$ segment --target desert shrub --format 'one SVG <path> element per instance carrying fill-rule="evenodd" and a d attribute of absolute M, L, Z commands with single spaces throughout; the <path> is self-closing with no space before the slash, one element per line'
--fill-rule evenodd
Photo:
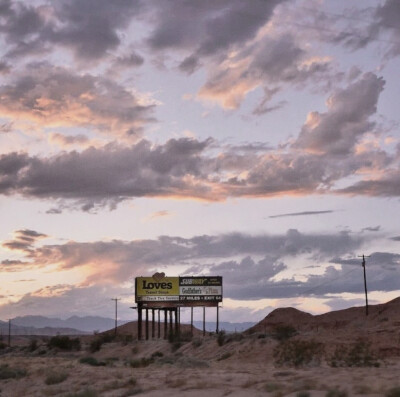
<path fill-rule="evenodd" d="M 265 339 L 266 338 L 266 334 L 260 334 L 256 337 L 259 339 Z"/>
<path fill-rule="evenodd" d="M 297 393 L 296 396 L 297 397 L 310 397 L 310 392 L 306 391 L 301 391 Z"/>
<path fill-rule="evenodd" d="M 4 342 L 0 341 L 0 350 L 5 349 L 7 346 Z"/>
<path fill-rule="evenodd" d="M 234 332 L 235 333 L 227 334 L 226 336 L 225 343 L 228 343 L 234 341 L 241 341 L 244 337 L 242 333 Z"/>
<path fill-rule="evenodd" d="M 217 338 L 217 342 L 218 346 L 222 346 L 224 345 L 226 336 L 225 331 L 221 330 L 223 331 L 218 332 Z"/>
<path fill-rule="evenodd" d="M 155 351 L 157 352 L 152 353 L 151 358 L 163 357 L 165 355 L 161 352 L 159 351 Z"/>
<path fill-rule="evenodd" d="M 297 334 L 297 330 L 292 326 L 288 325 L 280 325 L 275 327 L 273 332 L 272 334 L 273 338 L 279 341 L 284 341 L 289 339 Z"/>
<path fill-rule="evenodd" d="M 200 338 L 196 338 L 192 340 L 192 346 L 196 348 L 201 346 L 202 344 L 202 340 Z"/>
<path fill-rule="evenodd" d="M 38 343 L 36 339 L 31 339 L 28 347 L 28 351 L 32 352 L 36 350 L 38 346 Z"/>
<path fill-rule="evenodd" d="M 106 364 L 105 362 L 99 361 L 95 358 L 90 356 L 86 357 L 84 357 L 79 360 L 80 363 L 89 365 L 94 366 L 105 366 Z"/>
<path fill-rule="evenodd" d="M 23 377 L 27 375 L 27 371 L 25 369 L 14 367 L 10 367 L 6 364 L 2 364 L 1 366 L 0 364 L 0 380 L 9 379 L 18 379 Z"/>
<path fill-rule="evenodd" d="M 129 334 L 127 335 L 123 335 L 118 338 L 121 340 L 121 344 L 124 346 L 132 342 L 133 342 L 133 335 Z"/>
<path fill-rule="evenodd" d="M 96 352 L 100 350 L 103 344 L 113 342 L 115 339 L 115 335 L 111 333 L 104 333 L 106 334 L 99 335 L 93 340 L 91 342 L 89 346 L 89 351 L 92 353 Z"/>
<path fill-rule="evenodd" d="M 393 388 L 392 388 L 388 390 L 385 394 L 385 397 L 400 397 L 400 387 L 398 386 Z"/>
<path fill-rule="evenodd" d="M 124 392 L 121 396 L 122 397 L 126 397 L 133 396 L 139 394 L 143 392 L 143 389 L 139 387 L 133 387 Z"/>
<path fill-rule="evenodd" d="M 209 367 L 209 365 L 207 361 L 199 359 L 192 357 L 182 356 L 177 360 L 176 365 L 181 368 L 205 368 Z"/>
<path fill-rule="evenodd" d="M 172 352 L 176 352 L 182 345 L 182 344 L 179 340 L 174 342 L 171 345 L 171 350 Z"/>
<path fill-rule="evenodd" d="M 264 390 L 269 393 L 279 390 L 282 388 L 282 385 L 277 383 L 266 383 L 264 386 Z"/>
<path fill-rule="evenodd" d="M 345 390 L 341 390 L 336 388 L 335 389 L 331 389 L 326 392 L 325 397 L 347 397 L 348 395 L 348 394 Z"/>
<path fill-rule="evenodd" d="M 354 344 L 348 347 L 344 346 L 337 346 L 333 354 L 330 358 L 329 362 L 330 366 L 335 367 L 379 367 L 380 363 L 379 362 L 374 354 L 371 349 L 370 344 L 363 341 L 359 341 Z"/>
<path fill-rule="evenodd" d="M 103 343 L 101 339 L 102 338 L 97 338 L 90 342 L 89 349 L 89 351 L 92 353 L 94 353 L 100 350 Z"/>
<path fill-rule="evenodd" d="M 47 344 L 49 348 L 56 348 L 62 350 L 67 350 L 69 351 L 74 350 L 80 350 L 81 348 L 81 344 L 79 338 L 71 338 L 68 336 L 64 336 L 56 335 L 58 336 L 51 337 Z"/>
<path fill-rule="evenodd" d="M 91 389 L 85 389 L 85 390 L 75 393 L 71 393 L 66 395 L 66 397 L 97 397 L 98 395 L 98 394 L 95 390 Z"/>
<path fill-rule="evenodd" d="M 45 382 L 46 385 L 52 385 L 61 383 L 67 379 L 68 378 L 68 374 L 64 372 L 60 372 L 50 371 L 46 377 Z"/>
<path fill-rule="evenodd" d="M 227 359 L 233 355 L 233 353 L 229 352 L 227 352 L 223 354 L 219 357 L 218 357 L 217 361 L 222 361 Z"/>
<path fill-rule="evenodd" d="M 129 365 L 133 368 L 137 368 L 146 367 L 153 363 L 155 359 L 151 358 L 146 358 L 144 357 L 140 359 L 135 359 L 130 361 Z"/>
<path fill-rule="evenodd" d="M 316 365 L 320 364 L 322 354 L 324 350 L 322 344 L 312 340 L 310 341 L 292 340 L 294 341 L 285 341 L 276 346 L 273 353 L 276 365 L 287 365 L 297 367 L 308 365 Z"/>

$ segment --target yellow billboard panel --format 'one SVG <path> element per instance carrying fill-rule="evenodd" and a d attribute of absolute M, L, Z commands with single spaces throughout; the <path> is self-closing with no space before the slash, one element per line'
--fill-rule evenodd
<path fill-rule="evenodd" d="M 155 279 L 152 277 L 136 277 L 136 296 L 140 301 L 140 297 L 159 296 L 179 296 L 179 277 L 164 277 L 161 279 Z"/>

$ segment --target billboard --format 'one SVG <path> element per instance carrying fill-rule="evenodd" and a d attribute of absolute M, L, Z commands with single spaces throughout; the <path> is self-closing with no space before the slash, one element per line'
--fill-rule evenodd
<path fill-rule="evenodd" d="M 180 302 L 184 302 L 188 303 L 193 302 L 222 302 L 222 277 L 218 276 L 212 277 L 198 276 L 200 277 L 179 277 L 179 294 Z"/>
<path fill-rule="evenodd" d="M 149 301 L 162 301 L 179 301 L 179 277 L 162 277 L 164 278 L 156 277 L 137 277 L 135 280 L 135 299 L 136 302 Z"/>
<path fill-rule="evenodd" d="M 200 305 L 216 305 L 222 301 L 222 277 L 218 276 L 206 277 L 208 276 L 188 277 L 160 277 L 160 273 L 156 273 L 153 277 L 137 277 L 135 280 L 135 302 L 152 303 L 175 303 L 183 306 Z"/>

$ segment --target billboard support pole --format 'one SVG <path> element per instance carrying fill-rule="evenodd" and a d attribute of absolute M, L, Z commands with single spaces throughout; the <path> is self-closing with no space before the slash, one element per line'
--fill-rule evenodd
<path fill-rule="evenodd" d="M 177 336 L 179 335 L 178 324 L 178 308 L 175 308 L 174 313 L 175 311 L 175 335 Z"/>
<path fill-rule="evenodd" d="M 160 339 L 160 309 L 158 309 L 158 339 Z"/>
<path fill-rule="evenodd" d="M 170 309 L 169 312 L 169 317 L 170 315 L 169 321 L 170 319 L 169 324 L 169 334 L 173 335 L 173 316 L 172 309 Z"/>
<path fill-rule="evenodd" d="M 138 330 L 138 340 L 141 340 L 142 338 L 142 305 L 140 302 L 138 305 L 138 324 L 137 322 Z"/>
<path fill-rule="evenodd" d="M 146 340 L 150 339 L 149 338 L 149 320 L 148 322 L 149 318 L 148 318 L 149 316 L 149 312 L 148 308 L 145 309 L 146 313 L 146 322 L 145 326 Z"/>
<path fill-rule="evenodd" d="M 203 306 L 203 335 L 204 337 L 206 332 L 205 329 L 206 329 L 205 326 L 205 306 Z"/>
<path fill-rule="evenodd" d="M 218 335 L 219 331 L 219 304 L 217 304 L 216 311 L 216 332 Z"/>
<path fill-rule="evenodd" d="M 193 336 L 193 307 L 191 307 L 191 336 Z"/>
<path fill-rule="evenodd" d="M 152 309 L 152 339 L 156 338 L 155 337 L 155 309 Z"/>
<path fill-rule="evenodd" d="M 164 309 L 164 339 L 167 339 L 167 327 L 168 323 L 167 318 L 167 309 Z"/>

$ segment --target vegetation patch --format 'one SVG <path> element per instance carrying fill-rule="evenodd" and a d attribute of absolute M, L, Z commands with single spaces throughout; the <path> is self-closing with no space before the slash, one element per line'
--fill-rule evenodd
<path fill-rule="evenodd" d="M 85 364 L 93 366 L 105 366 L 106 364 L 106 363 L 102 361 L 98 361 L 96 358 L 89 356 L 88 357 L 84 357 L 79 360 L 79 361 L 81 364 Z"/>
<path fill-rule="evenodd" d="M 281 343 L 275 347 L 273 354 L 275 360 L 275 364 L 279 366 L 284 366 L 284 365 L 297 367 L 306 366 L 312 366 L 319 365 L 324 351 L 323 345 L 313 340 L 309 341 L 295 340 L 289 340 Z"/>
<path fill-rule="evenodd" d="M 221 361 L 225 360 L 229 358 L 234 354 L 230 352 L 227 352 L 221 355 L 221 356 L 217 358 L 217 361 Z"/>
<path fill-rule="evenodd" d="M 51 338 L 50 339 L 47 344 L 49 348 L 56 348 L 56 349 L 68 351 L 77 350 L 77 351 L 81 349 L 81 343 L 79 339 L 80 338 L 71 338 L 68 336 L 64 336 L 58 335 Z"/>
<path fill-rule="evenodd" d="M 137 368 L 146 367 L 153 363 L 154 362 L 154 358 L 150 357 L 151 358 L 147 358 L 143 357 L 143 358 L 131 360 L 129 364 L 132 368 Z"/>
<path fill-rule="evenodd" d="M 388 390 L 385 394 L 385 397 L 400 397 L 400 386 L 398 386 L 393 388 L 392 388 Z"/>
<path fill-rule="evenodd" d="M 354 344 L 350 346 L 337 346 L 333 355 L 330 357 L 329 362 L 330 366 L 335 367 L 379 367 L 380 364 L 375 354 L 372 352 L 370 344 L 363 341 L 359 341 Z"/>
<path fill-rule="evenodd" d="M 272 335 L 273 338 L 279 341 L 285 341 L 289 339 L 297 334 L 297 330 L 292 326 L 288 325 L 281 325 L 275 327 L 273 332 Z"/>
<path fill-rule="evenodd" d="M 98 395 L 97 391 L 92 389 L 86 389 L 77 393 L 71 393 L 66 395 L 66 397 L 97 397 Z"/>
<path fill-rule="evenodd" d="M 0 380 L 11 379 L 18 379 L 26 376 L 27 375 L 27 371 L 25 369 L 13 367 L 10 367 L 6 364 L 2 364 L 1 366 L 0 364 Z"/>
<path fill-rule="evenodd" d="M 347 397 L 348 395 L 348 394 L 345 390 L 341 390 L 336 388 L 335 389 L 331 389 L 326 392 L 325 397 Z"/>
<path fill-rule="evenodd" d="M 45 382 L 46 385 L 52 385 L 61 383 L 67 379 L 68 378 L 68 374 L 64 372 L 60 372 L 50 371 L 46 377 Z"/>

